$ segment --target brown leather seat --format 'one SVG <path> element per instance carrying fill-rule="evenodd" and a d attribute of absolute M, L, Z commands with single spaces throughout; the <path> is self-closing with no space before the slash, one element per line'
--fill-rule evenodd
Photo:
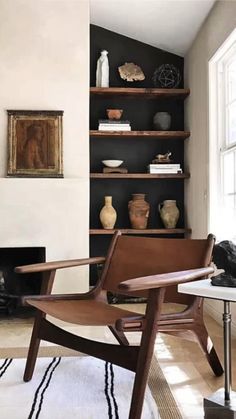
<path fill-rule="evenodd" d="M 27 302 L 31 305 L 46 313 L 51 316 L 67 322 L 82 325 L 112 326 L 114 326 L 118 318 L 129 318 L 136 315 L 140 320 L 143 316 L 138 313 L 131 312 L 114 306 L 108 305 L 107 303 L 95 300 L 65 300 L 43 301 L 37 301 L 28 299 Z"/>
<path fill-rule="evenodd" d="M 28 273 L 43 272 L 43 277 L 41 291 L 43 295 L 25 298 L 26 302 L 38 308 L 30 345 L 24 377 L 25 381 L 31 380 L 41 339 L 59 344 L 99 358 L 136 372 L 129 415 L 130 419 L 139 419 L 141 416 L 144 394 L 157 331 L 162 331 L 182 337 L 197 340 L 204 352 L 211 367 L 216 375 L 221 375 L 223 370 L 203 321 L 202 306 L 202 298 L 177 293 L 177 284 L 205 277 L 213 272 L 213 268 L 209 267 L 215 238 L 210 234 L 206 240 L 174 239 L 166 239 L 124 236 L 117 232 L 114 236 L 106 259 L 102 257 L 60 262 L 51 262 L 16 268 L 17 273 Z M 105 263 L 99 283 L 89 293 L 69 295 L 50 295 L 56 270 L 69 267 L 97 263 Z M 94 326 L 101 325 L 108 325 L 120 345 L 109 344 L 90 340 L 72 334 L 58 327 L 46 320 L 46 314 L 71 323 Z M 108 305 L 106 298 L 106 291 L 131 295 L 141 295 L 147 297 L 146 313 L 142 315 Z M 161 314 L 163 301 L 185 304 L 183 311 L 179 313 Z M 125 331 L 142 332 L 140 345 L 136 346 L 129 345 L 125 335 Z"/>

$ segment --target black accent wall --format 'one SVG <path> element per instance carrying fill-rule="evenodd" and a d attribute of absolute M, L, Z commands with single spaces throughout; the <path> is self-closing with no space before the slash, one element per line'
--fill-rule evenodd
<path fill-rule="evenodd" d="M 154 47 L 119 34 L 100 27 L 95 25 L 90 25 L 90 86 L 96 86 L 96 70 L 97 60 L 100 55 L 100 51 L 104 49 L 108 50 L 108 55 L 110 70 L 110 86 L 117 87 L 127 86 L 132 87 L 153 87 L 151 79 L 155 69 L 164 64 L 173 64 L 179 69 L 182 75 L 182 82 L 179 87 L 183 88 L 183 75 L 184 59 L 179 56 Z M 141 82 L 130 83 L 121 79 L 118 72 L 118 67 L 126 62 L 133 62 L 138 65 L 140 65 L 144 72 L 146 79 Z"/>
<path fill-rule="evenodd" d="M 108 51 L 110 87 L 153 87 L 152 76 L 155 69 L 161 65 L 166 63 L 175 65 L 181 73 L 183 81 L 184 58 L 171 53 L 164 51 L 97 26 L 91 24 L 90 41 L 90 86 L 96 86 L 96 66 L 101 50 L 105 49 Z M 117 220 L 115 228 L 130 228 L 127 205 L 133 193 L 146 193 L 146 199 L 151 206 L 148 228 L 164 228 L 158 213 L 158 204 L 166 199 L 176 199 L 180 214 L 180 218 L 176 227 L 184 227 L 184 180 L 157 180 L 129 179 L 91 179 L 90 186 L 90 228 L 102 228 L 99 218 L 99 213 L 104 204 L 104 195 L 111 195 L 113 199 L 113 205 L 117 212 Z M 101 161 L 107 159 L 118 159 L 123 160 L 130 173 L 137 173 L 146 172 L 146 167 L 158 153 L 172 152 L 174 162 L 179 163 L 184 167 L 184 141 L 175 139 L 161 140 L 153 138 L 94 138 L 90 138 L 90 166 L 91 172 L 102 172 L 103 165 Z M 153 130 L 152 122 L 154 114 L 158 111 L 168 111 L 172 116 L 171 130 L 184 130 L 184 108 L 183 101 L 175 99 L 161 100 L 142 98 L 132 98 L 115 96 L 107 98 L 103 96 L 91 96 L 90 107 L 90 129 L 98 129 L 98 119 L 106 119 L 106 108 L 118 108 L 124 110 L 122 118 L 131 122 L 132 130 Z M 133 62 L 141 67 L 146 77 L 143 82 L 126 82 L 121 79 L 118 72 L 118 67 L 126 62 Z M 104 255 L 112 236 L 99 236 L 95 235 L 90 237 L 90 256 Z M 93 279 L 91 280 L 92 284 L 96 275 L 95 268 L 91 270 Z M 184 86 L 181 80 L 180 88 Z"/>

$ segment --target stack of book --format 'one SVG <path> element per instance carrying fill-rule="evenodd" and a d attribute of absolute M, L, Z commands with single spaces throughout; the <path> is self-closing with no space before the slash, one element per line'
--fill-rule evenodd
<path fill-rule="evenodd" d="M 98 130 L 103 131 L 131 131 L 130 121 L 115 120 L 111 120 L 107 119 L 108 120 L 99 120 L 99 123 Z"/>
<path fill-rule="evenodd" d="M 155 174 L 173 174 L 182 173 L 182 168 L 181 170 L 180 164 L 168 163 L 167 164 L 163 163 L 164 164 L 150 164 L 148 167 L 148 173 Z"/>

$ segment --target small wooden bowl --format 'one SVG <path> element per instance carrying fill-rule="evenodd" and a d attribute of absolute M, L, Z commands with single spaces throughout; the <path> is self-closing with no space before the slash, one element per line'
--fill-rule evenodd
<path fill-rule="evenodd" d="M 106 109 L 106 112 L 109 120 L 120 120 L 121 117 L 123 113 L 123 109 Z"/>

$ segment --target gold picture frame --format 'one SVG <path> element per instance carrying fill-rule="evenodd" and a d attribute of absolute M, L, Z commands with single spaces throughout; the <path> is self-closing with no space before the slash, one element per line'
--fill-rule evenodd
<path fill-rule="evenodd" d="M 8 164 L 7 175 L 17 177 L 63 177 L 62 133 L 62 123 L 63 111 L 34 111 L 8 110 Z"/>

